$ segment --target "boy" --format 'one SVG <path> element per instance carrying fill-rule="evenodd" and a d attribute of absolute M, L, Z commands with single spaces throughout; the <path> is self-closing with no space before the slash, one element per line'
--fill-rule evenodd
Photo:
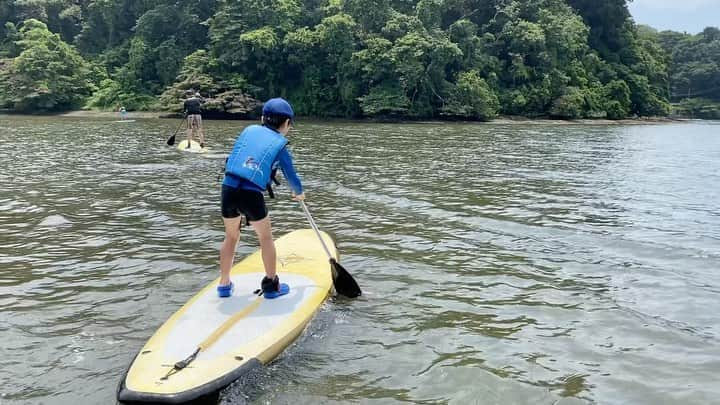
<path fill-rule="evenodd" d="M 276 161 L 293 191 L 293 199 L 299 201 L 305 198 L 301 182 L 295 170 L 291 155 L 287 148 L 287 135 L 294 117 L 293 109 L 287 101 L 281 98 L 272 98 L 264 104 L 262 114 L 262 125 L 252 125 L 244 129 L 236 141 L 226 163 L 221 196 L 221 209 L 225 230 L 225 237 L 220 252 L 220 266 L 221 276 L 217 291 L 220 297 L 232 296 L 233 284 L 230 279 L 230 271 L 232 267 L 237 243 L 240 235 L 242 215 L 246 217 L 247 222 L 256 232 L 260 243 L 265 275 L 261 282 L 261 289 L 265 298 L 274 298 L 289 293 L 289 285 L 280 283 L 276 271 L 276 252 L 271 229 L 271 224 L 263 194 L 271 180 L 271 172 Z"/>

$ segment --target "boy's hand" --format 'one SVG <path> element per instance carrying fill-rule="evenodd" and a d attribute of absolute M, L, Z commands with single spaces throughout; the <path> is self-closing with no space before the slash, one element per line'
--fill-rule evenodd
<path fill-rule="evenodd" d="M 305 198 L 304 192 L 298 195 L 295 195 L 293 192 L 293 196 L 292 199 L 296 201 L 303 201 Z"/>

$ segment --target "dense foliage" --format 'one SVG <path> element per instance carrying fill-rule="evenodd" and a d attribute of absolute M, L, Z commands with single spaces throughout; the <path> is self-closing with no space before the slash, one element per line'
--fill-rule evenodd
<path fill-rule="evenodd" d="M 644 35 L 659 43 L 662 47 L 671 57 L 671 62 L 669 66 L 671 89 L 670 101 L 677 102 L 676 112 L 682 115 L 698 118 L 720 119 L 720 29 L 710 27 L 696 35 L 685 34 L 669 31 L 658 32 L 649 27 L 641 27 Z"/>
<path fill-rule="evenodd" d="M 90 66 L 74 49 L 60 39 L 59 35 L 51 33 L 45 24 L 35 19 L 28 19 L 18 32 L 12 32 L 15 39 L 13 46 L 17 56 L 11 60 L 5 61 L 0 67 L 0 92 L 3 104 L 20 111 L 51 110 L 77 106 L 94 90 Z"/>
<path fill-rule="evenodd" d="M 200 0 L 191 2 L 160 0 L 46 0 L 18 1 L 0 0 L 0 56 L 0 106 L 22 111 L 69 109 L 83 102 L 90 107 L 176 110 L 185 90 L 197 90 L 214 101 L 207 108 L 223 112 L 246 111 L 259 100 L 279 95 L 289 98 L 301 115 L 354 117 L 450 118 L 488 120 L 500 114 L 565 118 L 605 117 L 617 119 L 633 115 L 666 115 L 678 94 L 718 99 L 720 48 L 718 29 L 709 28 L 697 36 L 667 32 L 660 33 L 634 25 L 625 0 L 275 0 Z"/>

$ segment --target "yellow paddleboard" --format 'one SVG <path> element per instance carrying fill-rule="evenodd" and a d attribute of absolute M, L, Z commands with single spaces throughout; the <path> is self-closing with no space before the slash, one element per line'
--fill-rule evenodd
<path fill-rule="evenodd" d="M 216 289 L 219 279 L 212 282 L 193 297 L 164 323 L 137 354 L 121 382 L 118 393 L 119 401 L 174 403 L 189 401 L 222 389 L 253 368 L 271 361 L 298 337 L 329 294 L 332 287 L 331 266 L 319 240 L 312 229 L 293 231 L 276 240 L 278 259 L 277 268 L 281 283 L 287 283 L 290 287 L 289 293 L 274 299 L 267 299 L 253 293 L 259 287 L 264 271 L 260 251 L 255 252 L 234 266 L 230 272 L 235 288 L 231 297 L 219 299 Z M 196 357 L 184 368 L 177 370 L 173 366 L 191 355 L 202 345 Z M 337 251 L 331 237 L 322 233 L 325 242 L 337 260 Z"/>
<path fill-rule="evenodd" d="M 182 141 L 177 145 L 177 149 L 184 151 L 196 153 L 203 153 L 207 151 L 207 148 L 203 147 L 201 147 L 199 142 L 192 140 L 190 142 L 190 146 L 188 149 L 188 143 L 187 139 L 186 139 Z"/>

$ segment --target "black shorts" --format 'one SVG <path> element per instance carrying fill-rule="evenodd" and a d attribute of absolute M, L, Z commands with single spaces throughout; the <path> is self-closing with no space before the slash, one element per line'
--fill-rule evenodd
<path fill-rule="evenodd" d="M 265 203 L 263 194 L 261 192 L 236 188 L 234 188 L 223 184 L 221 195 L 221 210 L 223 218 L 235 218 L 241 215 L 245 215 L 247 222 L 258 221 L 264 219 L 269 214 Z"/>

